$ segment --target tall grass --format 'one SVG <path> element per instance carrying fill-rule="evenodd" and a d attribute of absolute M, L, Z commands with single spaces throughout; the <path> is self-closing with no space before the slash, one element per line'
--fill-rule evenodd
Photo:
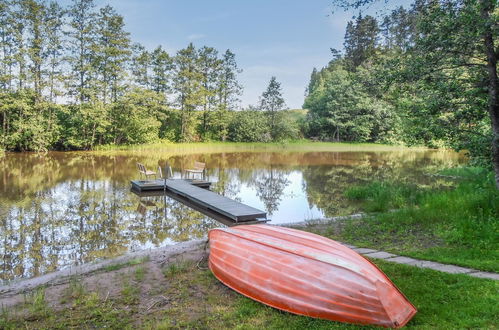
<path fill-rule="evenodd" d="M 350 188 L 345 191 L 344 195 L 351 200 L 363 201 L 363 209 L 368 212 L 385 212 L 389 210 L 402 208 L 410 205 L 414 205 L 421 197 L 423 193 L 414 185 L 402 185 L 390 182 L 375 181 L 363 186 L 355 186 Z"/>
<path fill-rule="evenodd" d="M 354 187 L 345 194 L 350 198 L 362 201 L 365 210 L 383 212 L 375 215 L 360 226 L 347 226 L 347 235 L 351 237 L 362 236 L 367 244 L 375 240 L 365 236 L 369 233 L 384 237 L 382 243 L 385 248 L 419 257 L 489 270 L 499 271 L 499 202 L 499 193 L 495 186 L 493 174 L 486 169 L 474 168 L 457 168 L 444 171 L 445 175 L 459 177 L 459 182 L 454 189 L 440 190 L 424 190 L 415 186 L 376 182 L 364 187 Z M 418 246 L 406 247 L 402 241 L 425 242 Z M 385 212 L 390 209 L 399 209 L 393 212 Z"/>
<path fill-rule="evenodd" d="M 258 142 L 253 143 L 241 142 L 207 142 L 185 143 L 176 143 L 165 140 L 153 143 L 138 145 L 107 145 L 97 146 L 95 150 L 100 151 L 130 150 L 137 151 L 151 151 L 149 150 L 190 153 L 203 151 L 214 152 L 218 152 L 222 151 L 226 152 L 245 151 L 282 151 L 283 149 L 293 151 L 385 151 L 404 150 L 408 149 L 407 147 L 386 145 L 369 143 L 347 143 L 325 142 L 314 142 L 307 140 L 295 140 L 280 142 L 272 142 L 268 143 Z M 411 148 L 411 150 L 421 149 L 426 151 L 426 148 Z"/>

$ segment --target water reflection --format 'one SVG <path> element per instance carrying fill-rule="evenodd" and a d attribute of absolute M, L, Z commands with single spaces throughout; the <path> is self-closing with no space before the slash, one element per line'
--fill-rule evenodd
<path fill-rule="evenodd" d="M 453 165 L 463 160 L 456 154 L 442 151 L 399 151 L 395 152 L 301 152 L 261 153 L 257 152 L 190 155 L 131 153 L 118 152 L 105 154 L 87 153 L 8 154 L 0 160 L 0 252 L 2 256 L 0 280 L 35 276 L 61 268 L 119 255 L 131 250 L 149 248 L 202 237 L 210 229 L 221 224 L 166 196 L 138 197 L 130 192 L 129 180 L 137 178 L 135 163 L 140 162 L 152 169 L 169 161 L 177 175 L 184 168 L 190 167 L 195 160 L 206 162 L 208 179 L 213 182 L 212 191 L 267 211 L 274 223 L 299 221 L 310 218 L 350 213 L 356 211 L 356 206 L 342 198 L 342 191 L 351 184 L 386 178 L 429 184 L 431 179 L 423 174 L 428 170 Z"/>

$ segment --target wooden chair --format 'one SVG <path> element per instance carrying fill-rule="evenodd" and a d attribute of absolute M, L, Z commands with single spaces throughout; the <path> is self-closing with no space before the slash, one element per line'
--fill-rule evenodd
<path fill-rule="evenodd" d="M 171 166 L 167 163 L 164 168 L 165 172 L 163 176 L 163 169 L 159 165 L 158 168 L 159 178 L 164 179 L 172 178 L 173 176 L 173 172 Z"/>
<path fill-rule="evenodd" d="M 148 171 L 144 165 L 140 163 L 137 163 L 137 165 L 139 172 L 139 173 L 142 178 L 142 174 L 146 179 L 147 180 L 149 176 L 155 176 L 153 177 L 157 178 L 157 173 L 153 171 Z"/>
<path fill-rule="evenodd" d="M 204 180 L 205 176 L 206 164 L 204 163 L 195 161 L 192 169 L 188 169 L 184 170 L 185 176 L 186 178 L 190 178 L 194 179 L 196 175 L 200 175 L 202 180 L 203 178 Z"/>

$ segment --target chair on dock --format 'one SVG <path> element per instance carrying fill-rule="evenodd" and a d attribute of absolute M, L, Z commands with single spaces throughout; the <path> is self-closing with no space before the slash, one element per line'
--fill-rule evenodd
<path fill-rule="evenodd" d="M 139 163 L 137 163 L 137 167 L 139 171 L 140 176 L 142 177 L 142 175 L 144 176 L 146 180 L 147 180 L 149 176 L 153 176 L 156 178 L 157 178 L 157 174 L 156 172 L 147 170 L 145 166 L 143 164 Z"/>
<path fill-rule="evenodd" d="M 165 172 L 163 176 L 163 170 L 160 165 L 159 167 L 158 165 L 158 170 L 159 178 L 161 179 L 165 179 L 172 178 L 173 176 L 173 171 L 170 165 L 167 163 L 164 168 Z"/>
<path fill-rule="evenodd" d="M 196 175 L 200 175 L 200 178 L 203 179 L 205 178 L 206 164 L 204 163 L 195 161 L 192 169 L 186 169 L 184 170 L 185 176 L 185 178 L 190 178 L 194 179 Z"/>

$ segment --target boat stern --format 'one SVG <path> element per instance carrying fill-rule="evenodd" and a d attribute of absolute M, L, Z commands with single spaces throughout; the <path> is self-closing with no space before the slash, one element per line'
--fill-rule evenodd
<path fill-rule="evenodd" d="M 416 314 L 417 310 L 401 292 L 394 285 L 390 285 L 385 282 L 377 281 L 376 286 L 378 290 L 379 298 L 391 323 L 382 325 L 392 328 L 400 328 L 406 325 L 412 317 Z"/>

